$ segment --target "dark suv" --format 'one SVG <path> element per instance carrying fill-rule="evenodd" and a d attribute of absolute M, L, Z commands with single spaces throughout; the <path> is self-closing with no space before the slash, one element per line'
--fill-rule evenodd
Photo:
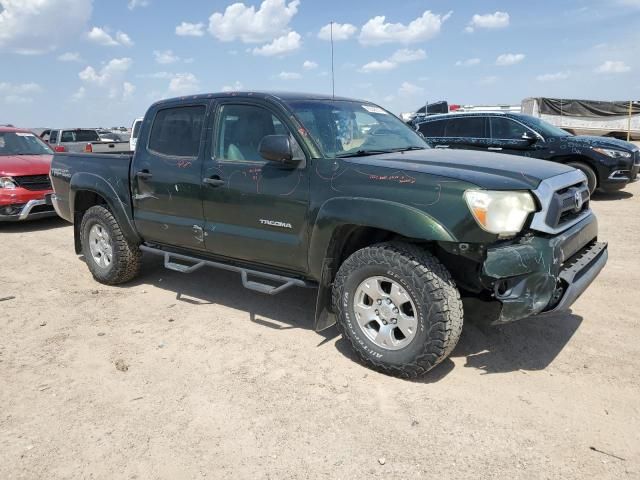
<path fill-rule="evenodd" d="M 640 149 L 633 144 L 612 138 L 584 136 L 575 136 L 540 119 L 525 114 L 492 112 L 474 112 L 470 113 L 435 115 L 418 122 L 415 128 L 426 137 L 429 143 L 436 148 L 451 148 L 504 153 L 554 161 L 570 165 L 580 170 L 586 175 L 591 193 L 597 188 L 606 191 L 620 190 L 637 177 L 640 166 Z"/>

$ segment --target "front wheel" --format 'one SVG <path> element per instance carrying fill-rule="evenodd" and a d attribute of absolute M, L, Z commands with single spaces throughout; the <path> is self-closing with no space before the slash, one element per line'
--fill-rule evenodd
<path fill-rule="evenodd" d="M 593 194 L 597 186 L 597 176 L 594 170 L 589 166 L 584 163 L 580 162 L 567 162 L 567 165 L 571 166 L 583 172 L 587 178 L 589 193 Z"/>
<path fill-rule="evenodd" d="M 137 276 L 141 267 L 142 254 L 138 247 L 130 243 L 126 238 L 112 213 L 104 206 L 99 205 L 89 208 L 84 214 L 80 228 L 82 248 L 86 263 L 94 278 L 101 283 L 112 285 L 128 282 Z"/>
<path fill-rule="evenodd" d="M 333 291 L 333 301 L 338 319 L 338 328 L 365 364 L 384 373 L 407 378 L 412 378 L 422 375 L 447 358 L 457 343 L 463 325 L 463 311 L 459 293 L 448 271 L 434 256 L 418 246 L 404 243 L 384 243 L 365 248 L 354 253 L 341 266 L 336 276 Z"/>

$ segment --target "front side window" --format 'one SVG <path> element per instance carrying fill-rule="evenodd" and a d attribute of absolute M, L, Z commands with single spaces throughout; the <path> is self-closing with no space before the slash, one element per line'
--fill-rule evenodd
<path fill-rule="evenodd" d="M 447 123 L 444 136 L 446 137 L 459 138 L 486 138 L 485 124 L 486 124 L 485 118 L 480 116 L 472 116 L 474 117 L 456 118 L 451 118 Z"/>
<path fill-rule="evenodd" d="M 526 127 L 510 119 L 501 117 L 491 117 L 491 124 L 492 138 L 496 139 L 513 140 L 520 140 L 524 133 L 528 131 Z"/>
<path fill-rule="evenodd" d="M 132 131 L 132 135 L 131 135 L 133 139 L 137 139 L 139 134 L 140 129 L 142 122 L 143 121 L 139 120 L 135 122 Z"/>
<path fill-rule="evenodd" d="M 396 117 L 385 110 L 373 104 L 342 100 L 294 100 L 287 102 L 299 120 L 321 149 L 325 158 L 359 156 L 408 150 L 431 148 L 417 133 Z"/>
<path fill-rule="evenodd" d="M 268 110 L 262 107 L 251 105 L 239 105 L 228 104 L 221 106 L 218 125 L 215 137 L 216 145 L 214 149 L 216 159 L 220 161 L 228 161 L 267 162 L 259 153 L 260 143 L 265 136 L 272 135 L 290 135 L 294 157 L 301 152 L 295 141 L 291 136 L 286 126 L 274 115 Z"/>
<path fill-rule="evenodd" d="M 162 155 L 180 157 L 197 157 L 199 152 L 201 136 L 206 110 L 205 105 L 196 105 L 163 109 L 158 111 L 155 117 L 149 140 L 148 149 Z"/>
<path fill-rule="evenodd" d="M 51 149 L 40 139 L 32 133 L 28 132 L 0 132 L 0 156 L 19 155 L 48 155 L 52 154 Z"/>

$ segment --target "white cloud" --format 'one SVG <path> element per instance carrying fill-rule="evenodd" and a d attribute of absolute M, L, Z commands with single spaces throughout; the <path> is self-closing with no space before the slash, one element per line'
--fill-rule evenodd
<path fill-rule="evenodd" d="M 614 61 L 608 60 L 596 68 L 596 73 L 605 74 L 616 74 L 629 72 L 632 69 L 622 61 Z"/>
<path fill-rule="evenodd" d="M 128 82 L 124 82 L 123 85 L 123 99 L 130 99 L 133 95 L 135 91 L 136 87 L 132 84 Z"/>
<path fill-rule="evenodd" d="M 373 61 L 366 64 L 361 67 L 360 71 L 367 73 L 371 73 L 384 71 L 388 71 L 397 68 L 397 63 L 387 60 L 383 60 L 381 61 Z"/>
<path fill-rule="evenodd" d="M 151 1 L 147 0 L 129 0 L 128 5 L 128 10 L 132 10 L 138 7 L 145 7 L 149 5 Z"/>
<path fill-rule="evenodd" d="M 542 74 L 537 76 L 536 79 L 541 82 L 549 82 L 563 80 L 569 78 L 571 72 L 565 71 L 561 72 Z"/>
<path fill-rule="evenodd" d="M 422 49 L 413 50 L 409 49 L 399 49 L 390 58 L 380 61 L 373 61 L 366 64 L 361 67 L 360 71 L 364 73 L 387 71 L 394 69 L 401 63 L 407 63 L 417 61 L 426 58 L 426 52 Z"/>
<path fill-rule="evenodd" d="M 3 96 L 3 101 L 8 104 L 23 104 L 32 103 L 34 98 L 17 95 L 9 95 L 4 97 Z"/>
<path fill-rule="evenodd" d="M 239 39 L 245 43 L 257 43 L 268 42 L 289 32 L 288 26 L 292 18 L 296 15 L 300 1 L 293 0 L 287 4 L 285 0 L 264 0 L 258 10 L 253 6 L 247 6 L 243 3 L 235 3 L 227 7 L 224 13 L 213 13 L 209 19 L 209 32 L 219 40 L 227 42 Z"/>
<path fill-rule="evenodd" d="M 168 50 L 162 51 L 154 50 L 153 53 L 156 63 L 161 64 L 169 64 L 174 63 L 180 61 L 180 57 L 174 54 L 172 50 Z"/>
<path fill-rule="evenodd" d="M 43 89 L 40 85 L 34 82 L 23 83 L 17 84 L 6 82 L 0 82 L 0 95 L 15 96 L 20 96 L 32 94 L 41 93 Z"/>
<path fill-rule="evenodd" d="M 391 61 L 397 63 L 406 63 L 421 60 L 426 58 L 426 52 L 422 49 L 413 50 L 409 49 L 400 49 L 395 52 L 390 58 Z"/>
<path fill-rule="evenodd" d="M 520 53 L 518 54 L 506 53 L 508 54 L 503 54 L 498 56 L 496 60 L 496 66 L 509 66 L 517 64 L 523 61 L 526 55 Z"/>
<path fill-rule="evenodd" d="M 92 8 L 92 0 L 1 0 L 0 5 L 0 52 L 4 50 L 21 54 L 41 54 L 55 50 L 63 44 L 67 39 L 72 38 L 84 30 L 91 16 Z"/>
<path fill-rule="evenodd" d="M 84 86 L 82 86 L 71 95 L 71 100 L 75 102 L 76 102 L 80 101 L 84 99 L 86 95 L 86 90 Z"/>
<path fill-rule="evenodd" d="M 204 35 L 204 23 L 191 23 L 183 21 L 180 25 L 176 26 L 175 31 L 176 35 L 181 36 L 191 36 L 200 37 Z"/>
<path fill-rule="evenodd" d="M 302 77 L 299 73 L 282 71 L 277 77 L 283 80 L 296 80 L 302 78 Z"/>
<path fill-rule="evenodd" d="M 440 31 L 443 23 L 451 16 L 452 12 L 442 15 L 433 13 L 427 9 L 420 18 L 419 17 L 412 21 L 407 25 L 399 23 L 386 23 L 386 16 L 377 16 L 369 20 L 362 28 L 359 38 L 360 43 L 364 45 L 378 45 L 386 43 L 396 43 L 407 44 L 425 41 L 430 39 L 437 35 Z"/>
<path fill-rule="evenodd" d="M 170 80 L 168 89 L 170 94 L 179 96 L 198 93 L 200 86 L 200 82 L 194 74 L 190 73 L 180 73 L 174 75 L 174 77 Z"/>
<path fill-rule="evenodd" d="M 287 54 L 297 50 L 301 47 L 301 37 L 297 32 L 293 31 L 281 37 L 275 39 L 270 43 L 266 44 L 259 48 L 255 48 L 251 50 L 254 55 L 267 56 L 274 56 Z"/>
<path fill-rule="evenodd" d="M 618 2 L 617 3 L 623 6 L 625 6 L 635 8 L 640 8 L 640 0 L 618 0 Z"/>
<path fill-rule="evenodd" d="M 317 68 L 318 67 L 318 63 L 313 61 L 307 60 L 303 62 L 303 68 L 306 70 L 312 70 Z"/>
<path fill-rule="evenodd" d="M 65 52 L 57 57 L 58 60 L 64 62 L 78 62 L 82 60 L 78 52 Z"/>
<path fill-rule="evenodd" d="M 478 58 L 471 58 L 469 59 L 456 61 L 455 65 L 457 66 L 468 67 L 474 66 L 479 64 L 482 61 Z"/>
<path fill-rule="evenodd" d="M 398 90 L 398 95 L 404 97 L 413 97 L 424 94 L 424 88 L 421 87 L 406 81 L 403 82 Z"/>
<path fill-rule="evenodd" d="M 132 85 L 122 79 L 133 64 L 132 58 L 123 57 L 125 58 L 115 58 L 106 63 L 103 67 L 97 69 L 91 66 L 87 67 L 78 74 L 79 78 L 87 85 L 92 85 L 107 90 L 108 98 L 113 99 L 121 98 L 126 100 L 126 95 L 132 93 L 131 90 Z"/>
<path fill-rule="evenodd" d="M 110 34 L 107 28 L 94 27 L 87 33 L 87 38 L 94 43 L 104 46 L 124 46 L 129 47 L 133 45 L 133 43 L 130 38 L 126 33 L 120 31 L 116 32 L 115 37 Z"/>
<path fill-rule="evenodd" d="M 236 80 L 232 85 L 226 85 L 221 88 L 222 92 L 233 92 L 240 91 L 244 89 L 244 87 L 242 83 Z"/>
<path fill-rule="evenodd" d="M 476 29 L 496 29 L 508 27 L 510 22 L 510 17 L 508 13 L 499 11 L 494 12 L 496 13 L 482 14 L 475 14 L 465 29 L 469 33 L 473 32 Z"/>
<path fill-rule="evenodd" d="M 346 23 L 344 24 L 337 23 L 333 23 L 333 41 L 341 41 L 346 40 L 352 37 L 357 31 L 357 27 L 351 24 Z M 327 24 L 321 28 L 318 34 L 318 38 L 329 41 L 331 38 L 331 34 L 332 28 L 331 24 Z"/>

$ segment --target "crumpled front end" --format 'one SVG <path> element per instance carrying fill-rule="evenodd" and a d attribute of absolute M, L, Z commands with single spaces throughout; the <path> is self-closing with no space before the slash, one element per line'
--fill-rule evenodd
<path fill-rule="evenodd" d="M 583 293 L 604 267 L 608 257 L 607 244 L 597 241 L 598 224 L 595 215 L 590 215 L 565 231 L 554 236 L 542 235 L 532 235 L 523 237 L 518 243 L 495 247 L 487 250 L 486 259 L 482 266 L 482 272 L 486 282 L 493 286 L 493 296 L 501 305 L 500 312 L 492 323 L 503 323 L 517 320 L 534 315 L 568 310 L 578 297 Z"/>

